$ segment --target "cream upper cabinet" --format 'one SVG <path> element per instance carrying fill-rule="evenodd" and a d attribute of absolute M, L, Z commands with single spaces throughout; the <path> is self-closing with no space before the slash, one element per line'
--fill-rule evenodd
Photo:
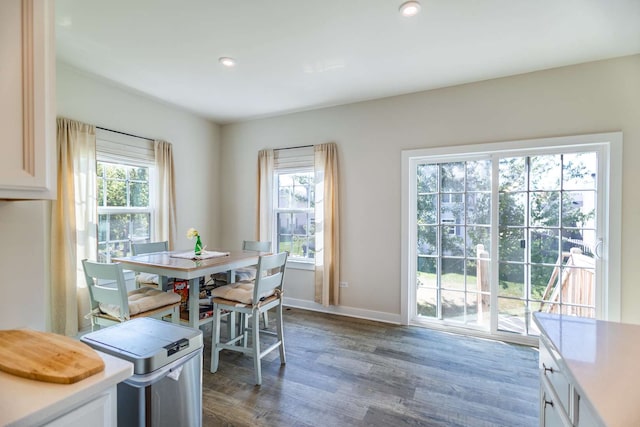
<path fill-rule="evenodd" d="M 0 142 L 2 149 L 0 153 L 0 199 L 54 199 L 56 195 L 56 164 L 55 160 L 56 128 L 55 93 L 54 0 L 1 0 L 0 5 Z"/>

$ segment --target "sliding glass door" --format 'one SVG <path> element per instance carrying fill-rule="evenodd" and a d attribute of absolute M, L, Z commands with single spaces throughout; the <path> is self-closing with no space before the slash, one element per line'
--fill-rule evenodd
<path fill-rule="evenodd" d="M 411 319 L 413 323 L 434 323 L 474 329 L 494 334 L 538 335 L 531 314 L 541 311 L 596 317 L 598 296 L 601 291 L 600 274 L 603 230 L 600 215 L 607 202 L 599 197 L 599 177 L 605 169 L 602 146 L 586 145 L 545 147 L 514 151 L 412 157 L 409 162 L 410 211 L 408 233 L 411 272 L 407 275 Z"/>

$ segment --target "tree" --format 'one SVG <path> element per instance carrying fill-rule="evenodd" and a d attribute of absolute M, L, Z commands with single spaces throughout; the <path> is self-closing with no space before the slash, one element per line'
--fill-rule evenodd
<path fill-rule="evenodd" d="M 132 208 L 149 207 L 149 168 L 115 164 L 104 162 L 97 162 L 97 198 L 99 207 L 122 208 L 130 212 L 108 212 L 99 214 L 98 233 L 99 247 L 103 259 L 108 260 L 107 252 L 119 255 L 126 255 L 129 251 L 129 240 L 134 239 L 148 238 L 150 230 L 150 214 L 146 212 L 137 213 L 131 212 Z M 103 243 L 107 241 L 112 242 L 108 248 Z"/>
<path fill-rule="evenodd" d="M 573 244 L 567 240 L 582 240 L 582 228 L 595 217 L 594 210 L 585 210 L 579 199 L 584 190 L 590 188 L 595 160 L 595 153 L 579 153 L 575 154 L 503 158 L 499 162 L 499 221 L 498 225 L 500 266 L 499 277 L 502 286 L 506 288 L 510 282 L 523 283 L 523 264 L 528 241 L 531 256 L 531 281 L 537 294 L 541 293 L 540 287 L 549 280 L 553 266 L 547 265 L 556 263 L 561 250 L 568 250 Z M 476 245 L 482 243 L 488 250 L 491 198 L 491 164 L 488 160 L 418 165 L 417 170 L 417 251 L 422 257 L 418 264 L 418 271 L 436 273 L 437 263 L 428 256 L 461 256 L 474 259 Z M 452 226 L 465 229 L 462 234 L 448 232 Z M 440 222 L 436 213 L 440 207 Z M 532 236 L 524 234 L 529 229 Z M 530 219 L 524 218 L 528 211 Z M 465 237 L 468 244 L 464 248 Z M 453 220 L 452 224 L 444 223 Z"/>

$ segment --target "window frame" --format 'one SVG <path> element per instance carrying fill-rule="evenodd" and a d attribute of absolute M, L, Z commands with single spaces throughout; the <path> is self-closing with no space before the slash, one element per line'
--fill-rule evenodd
<path fill-rule="evenodd" d="M 117 163 L 112 160 L 103 160 L 99 158 L 96 161 L 96 171 L 99 164 L 108 164 L 130 168 L 147 168 L 149 206 L 100 206 L 97 200 L 101 197 L 106 198 L 106 191 L 96 196 L 96 206 L 98 234 L 97 237 L 97 254 L 98 258 L 103 257 L 105 262 L 111 262 L 111 254 L 103 255 L 100 250 L 100 245 L 105 244 L 109 247 L 109 242 L 115 242 L 110 237 L 110 231 L 107 223 L 106 240 L 100 240 L 100 216 L 104 215 L 139 214 L 144 213 L 149 214 L 149 234 L 148 238 L 142 239 L 134 239 L 131 233 L 132 220 L 128 221 L 129 232 L 128 237 L 129 249 L 126 255 L 131 255 L 131 243 L 139 243 L 150 242 L 154 240 L 155 217 L 157 212 L 153 199 L 155 184 L 153 178 L 155 175 L 154 167 L 144 162 L 136 162 L 133 160 Z M 131 205 L 131 195 L 128 182 L 127 185 L 127 203 Z M 103 177 L 98 176 L 96 180 L 96 187 L 100 181 Z M 126 181 L 130 181 L 128 175 Z"/>
<path fill-rule="evenodd" d="M 286 167 L 274 168 L 273 173 L 272 204 L 272 241 L 276 250 L 279 250 L 278 238 L 280 234 L 278 228 L 278 213 L 306 213 L 315 216 L 315 207 L 303 208 L 278 208 L 280 190 L 279 183 L 279 176 L 286 174 L 295 174 L 310 173 L 313 180 L 311 186 L 315 186 L 315 179 L 314 164 L 307 165 L 309 166 Z M 315 265 L 315 258 L 304 257 L 300 257 L 293 254 L 289 254 L 288 261 L 292 266 L 304 269 L 309 269 L 309 267 Z M 315 226 L 314 232 L 311 236 L 307 229 L 307 240 L 312 236 L 315 242 Z"/>
<path fill-rule="evenodd" d="M 410 292 L 412 276 L 415 279 L 416 261 L 413 256 L 416 242 L 412 227 L 415 216 L 416 193 L 412 188 L 412 181 L 415 177 L 415 161 L 426 157 L 435 162 L 462 160 L 474 156 L 497 156 L 510 154 L 521 156 L 536 154 L 541 150 L 561 152 L 567 149 L 573 150 L 581 146 L 598 152 L 606 173 L 600 174 L 597 187 L 602 190 L 598 208 L 602 214 L 598 226 L 602 258 L 602 266 L 598 280 L 603 286 L 597 291 L 596 302 L 596 318 L 619 321 L 620 315 L 620 288 L 621 208 L 622 132 L 549 138 L 460 146 L 402 151 L 402 223 L 401 310 L 401 318 L 404 324 L 417 324 L 413 318 L 415 311 L 415 292 Z M 519 342 L 518 336 L 504 336 L 500 334 L 491 334 L 492 338 L 498 336 Z M 492 206 L 492 215 L 497 215 L 497 199 Z M 493 242 L 494 247 L 491 252 L 497 254 L 497 242 Z M 466 329 L 465 333 L 475 333 Z M 480 331 L 475 335 L 484 335 Z"/>
<path fill-rule="evenodd" d="M 130 231 L 128 237 L 129 245 L 128 256 L 132 253 L 130 243 L 154 241 L 155 237 L 155 224 L 157 213 L 157 175 L 153 145 L 153 141 L 146 139 L 104 129 L 97 129 L 96 134 L 96 174 L 98 170 L 98 163 L 104 163 L 128 167 L 148 169 L 148 187 L 149 207 L 143 207 L 99 206 L 98 197 L 106 197 L 106 192 L 100 196 L 98 189 L 100 177 L 96 176 L 96 225 L 97 230 L 96 237 L 96 247 L 98 259 L 104 258 L 99 249 L 100 245 L 111 241 L 108 231 L 105 241 L 99 240 L 100 235 L 99 228 L 101 215 L 149 213 L 149 239 L 133 239 Z M 111 258 L 110 253 L 103 261 L 109 262 Z M 130 203 L 130 194 L 128 188 L 127 203 Z M 131 221 L 129 221 L 129 232 L 131 229 Z"/>

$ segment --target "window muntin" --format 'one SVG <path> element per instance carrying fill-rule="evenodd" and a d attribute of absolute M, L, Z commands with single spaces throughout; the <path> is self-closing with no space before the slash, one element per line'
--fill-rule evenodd
<path fill-rule="evenodd" d="M 151 233 L 153 210 L 151 206 L 150 195 L 151 184 L 150 179 L 150 167 L 143 164 L 128 164 L 97 161 L 98 241 L 98 260 L 109 263 L 113 257 L 131 255 L 131 242 L 151 242 Z"/>
<path fill-rule="evenodd" d="M 416 313 L 418 317 L 463 324 L 488 329 L 492 299 L 489 284 L 491 266 L 497 269 L 497 330 L 525 334 L 536 334 L 530 319 L 531 312 L 553 305 L 563 313 L 595 316 L 595 305 L 577 301 L 574 295 L 552 295 L 553 288 L 569 269 L 594 276 L 594 265 L 569 267 L 562 261 L 571 247 L 579 248 L 583 259 L 593 259 L 596 240 L 596 186 L 597 152 L 584 150 L 544 153 L 521 156 L 492 155 L 491 159 L 478 161 L 471 155 L 464 160 L 430 162 L 426 159 L 415 162 L 416 220 Z M 497 237 L 497 259 L 491 259 L 492 235 Z M 498 212 L 492 216 L 491 208 L 495 199 Z M 481 279 L 478 264 L 484 265 Z"/>
<path fill-rule="evenodd" d="M 478 289 L 476 282 L 476 250 L 478 243 L 488 245 L 490 231 L 488 220 L 491 216 L 490 192 L 491 188 L 491 161 L 483 159 L 454 162 L 424 163 L 416 165 L 417 209 L 417 312 L 419 316 L 441 319 L 454 318 L 466 323 L 475 323 L 477 309 L 473 309 L 483 297 L 488 297 L 488 290 Z"/>
<path fill-rule="evenodd" d="M 276 199 L 274 204 L 275 238 L 277 251 L 290 251 L 289 259 L 293 261 L 312 261 L 315 257 L 315 216 L 314 212 L 315 202 L 314 175 L 313 169 L 311 167 L 292 170 L 276 170 L 274 178 L 275 187 L 274 192 Z"/>
<path fill-rule="evenodd" d="M 500 205 L 500 213 L 498 222 L 500 247 L 498 263 L 499 275 L 498 298 L 498 329 L 508 332 L 538 334 L 530 320 L 531 313 L 545 308 L 566 314 L 575 314 L 587 317 L 595 317 L 596 313 L 594 289 L 596 230 L 596 203 L 598 155 L 595 151 L 544 154 L 500 159 L 498 186 Z M 581 285 L 570 282 L 580 277 Z"/>

